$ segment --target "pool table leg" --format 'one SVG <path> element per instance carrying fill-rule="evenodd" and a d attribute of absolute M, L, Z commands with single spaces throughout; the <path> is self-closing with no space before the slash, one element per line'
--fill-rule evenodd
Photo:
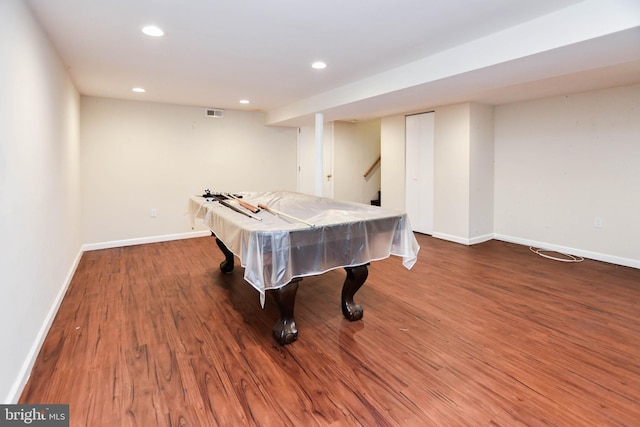
<path fill-rule="evenodd" d="M 285 345 L 294 342 L 297 338 L 298 333 L 293 315 L 296 294 L 298 289 L 298 284 L 301 278 L 294 278 L 291 282 L 281 288 L 270 291 L 280 311 L 280 317 L 272 329 L 274 339 L 281 345 Z"/>
<path fill-rule="evenodd" d="M 354 267 L 346 267 L 347 276 L 343 285 L 341 302 L 342 306 L 342 311 L 345 318 L 351 321 L 356 321 L 362 319 L 363 315 L 363 310 L 361 306 L 354 302 L 353 298 L 356 292 L 362 287 L 368 276 L 368 264 Z"/>
<path fill-rule="evenodd" d="M 216 242 L 218 246 L 225 256 L 225 260 L 220 263 L 220 267 L 221 271 L 225 274 L 229 274 L 233 271 L 234 267 L 234 256 L 232 252 L 225 246 L 225 244 L 212 233 L 212 236 L 216 237 Z"/>

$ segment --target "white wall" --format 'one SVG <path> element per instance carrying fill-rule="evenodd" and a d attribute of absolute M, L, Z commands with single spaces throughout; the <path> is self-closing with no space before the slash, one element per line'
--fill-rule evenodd
<path fill-rule="evenodd" d="M 459 104 L 436 108 L 434 235 L 463 243 L 482 241 L 488 236 L 521 244 L 541 246 L 599 260 L 640 268 L 640 152 L 640 85 L 603 90 L 492 107 L 476 104 Z M 404 116 L 389 116 L 381 120 L 383 208 L 404 209 Z M 603 228 L 594 228 L 595 218 L 602 218 Z"/>
<path fill-rule="evenodd" d="M 470 104 L 466 103 L 437 108 L 435 114 L 434 163 L 434 236 L 464 243 L 469 236 L 470 211 L 469 204 L 470 160 Z"/>
<path fill-rule="evenodd" d="M 56 53 L 21 0 L 1 0 L 0 5 L 0 139 L 0 270 L 2 274 L 0 286 L 0 398 L 4 403 L 16 402 L 29 374 L 38 352 L 79 258 L 81 243 L 78 225 L 80 221 L 79 178 L 79 97 Z"/>
<path fill-rule="evenodd" d="M 366 179 L 363 175 L 380 156 L 380 120 L 374 120 L 360 123 L 334 122 L 334 142 L 333 146 L 334 152 L 333 160 L 334 164 L 334 198 L 344 200 L 368 204 L 371 200 L 376 199 L 380 188 L 380 167 L 376 166 Z"/>
<path fill-rule="evenodd" d="M 494 154 L 493 139 L 493 107 L 475 103 L 463 103 L 435 108 L 434 120 L 434 173 L 433 236 L 465 244 L 474 244 L 493 238 L 493 197 L 494 187 L 493 158 Z M 390 116 L 382 119 L 382 173 L 383 207 L 404 210 L 405 177 L 405 116 Z"/>
<path fill-rule="evenodd" d="M 470 214 L 469 221 L 469 237 L 470 243 L 478 243 L 493 238 L 494 192 L 494 116 L 493 107 L 476 103 L 470 103 L 470 156 L 469 191 L 470 195 L 469 206 Z"/>
<path fill-rule="evenodd" d="M 126 101 L 92 97 L 82 97 L 81 164 L 83 206 L 82 238 L 85 243 L 91 244 L 178 234 L 191 231 L 189 219 L 185 214 L 188 196 L 202 193 L 205 188 L 218 192 L 265 191 L 270 190 L 296 190 L 296 128 L 265 127 L 262 113 L 226 110 L 222 119 L 207 117 L 203 108 L 144 102 Z M 157 209 L 157 217 L 151 218 L 150 209 Z"/>
<path fill-rule="evenodd" d="M 386 209 L 405 210 L 405 177 L 406 173 L 405 162 L 405 115 L 396 115 L 381 118 L 381 172 L 381 206 Z"/>
<path fill-rule="evenodd" d="M 494 227 L 498 237 L 508 240 L 534 242 L 578 250 L 584 256 L 640 267 L 640 85 L 551 98 L 500 106 L 495 108 L 495 204 Z M 596 216 L 603 219 L 603 228 L 593 228 Z"/>

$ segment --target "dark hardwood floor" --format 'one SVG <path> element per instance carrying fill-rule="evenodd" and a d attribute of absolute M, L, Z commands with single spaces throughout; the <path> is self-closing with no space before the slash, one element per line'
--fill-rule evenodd
<path fill-rule="evenodd" d="M 221 275 L 218 265 L 223 258 L 212 237 L 85 252 L 22 395 L 20 403 L 69 403 L 71 426 L 612 426 L 640 426 L 640 270 L 588 260 L 572 265 L 535 256 L 527 247 L 495 241 L 469 247 L 418 235 L 421 249 L 416 267 L 407 272 L 396 257 L 371 264 L 368 280 L 355 298 L 364 308 L 364 320 L 352 323 L 341 316 L 340 293 L 345 274 L 342 269 L 303 279 L 298 290 L 295 313 L 300 338 L 293 344 L 282 348 L 273 341 L 270 331 L 278 316 L 275 305 L 268 297 L 265 309 L 260 308 L 258 293 L 244 281 L 239 267 L 230 275 Z"/>

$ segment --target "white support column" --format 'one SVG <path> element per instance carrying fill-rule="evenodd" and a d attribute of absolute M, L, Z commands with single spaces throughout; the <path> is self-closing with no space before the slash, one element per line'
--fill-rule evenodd
<path fill-rule="evenodd" d="M 316 113 L 315 116 L 315 187 L 315 195 L 319 196 L 323 195 L 323 141 L 324 136 L 323 133 L 324 126 L 323 113 Z"/>

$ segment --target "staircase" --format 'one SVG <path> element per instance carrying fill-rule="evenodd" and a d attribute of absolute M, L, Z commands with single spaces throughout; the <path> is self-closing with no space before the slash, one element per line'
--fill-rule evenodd
<path fill-rule="evenodd" d="M 380 206 L 381 204 L 381 191 L 378 191 L 378 195 L 377 199 L 372 200 L 371 199 L 370 204 L 376 206 Z"/>

